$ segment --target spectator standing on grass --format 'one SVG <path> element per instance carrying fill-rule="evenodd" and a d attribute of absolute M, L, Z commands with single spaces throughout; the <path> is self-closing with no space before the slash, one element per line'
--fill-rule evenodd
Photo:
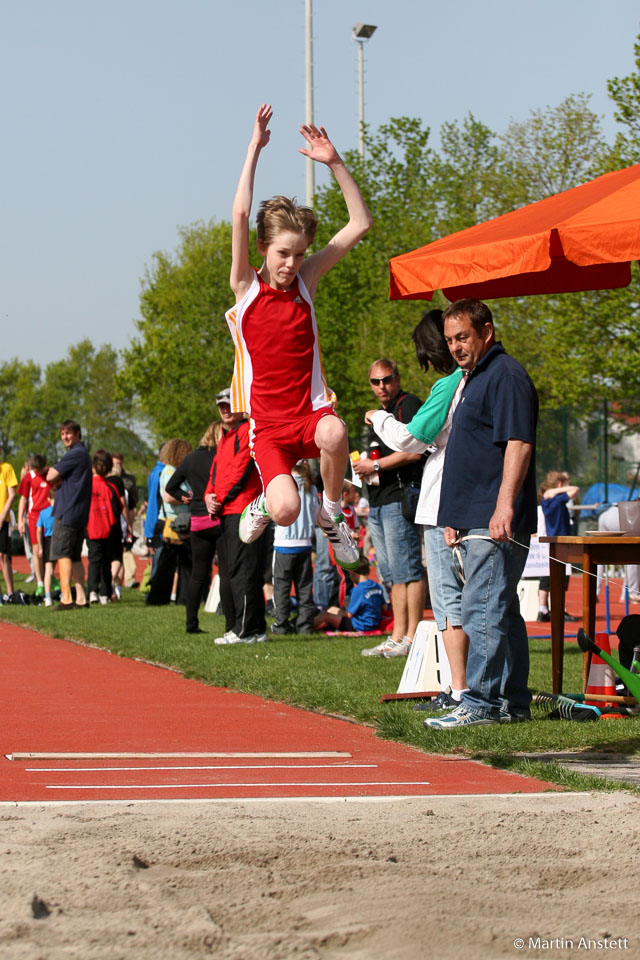
<path fill-rule="evenodd" d="M 220 532 L 219 518 L 210 516 L 204 501 L 204 493 L 207 487 L 215 453 L 222 429 L 221 421 L 215 421 L 209 425 L 195 450 L 189 452 L 165 485 L 165 499 L 172 504 L 187 504 L 190 514 L 191 574 L 186 595 L 186 631 L 189 635 L 206 633 L 199 626 L 198 612 L 200 604 L 210 584 L 213 559 Z M 185 492 L 185 486 L 189 487 L 190 493 Z"/>
<path fill-rule="evenodd" d="M 220 583 L 220 597 L 225 619 L 225 633 L 213 641 L 216 645 L 249 644 L 266 641 L 265 599 L 263 590 L 265 545 L 264 536 L 247 544 L 238 537 L 238 527 L 242 511 L 258 496 L 262 485 L 249 445 L 249 424 L 243 413 L 231 411 L 229 387 L 217 393 L 216 401 L 224 429 L 218 443 L 204 500 L 211 516 L 220 520 L 221 531 L 217 546 L 218 552 Z"/>
<path fill-rule="evenodd" d="M 172 503 L 170 497 L 165 497 L 166 486 L 174 472 L 192 449 L 190 444 L 182 438 L 172 438 L 164 443 L 160 453 L 160 458 L 165 465 L 159 476 L 158 491 L 161 503 L 159 514 L 158 527 L 162 521 L 162 550 L 156 568 L 149 581 L 149 591 L 145 601 L 151 605 L 160 605 L 172 602 L 186 603 L 186 599 L 191 566 L 191 550 L 188 532 L 181 536 L 174 531 L 171 525 L 180 517 L 184 521 L 189 519 L 189 507 L 184 503 Z M 185 486 L 183 493 L 190 492 Z"/>
<path fill-rule="evenodd" d="M 425 591 L 420 534 L 416 525 L 403 514 L 403 487 L 420 486 L 423 458 L 420 454 L 397 452 L 381 443 L 379 459 L 363 458 L 353 464 L 354 471 L 368 483 L 367 493 L 370 505 L 368 527 L 375 552 L 380 580 L 384 583 L 390 596 L 394 620 L 391 636 L 376 646 L 362 651 L 363 656 L 381 656 L 387 658 L 407 655 L 418 624 L 423 618 Z M 402 390 L 398 368 L 394 361 L 382 358 L 374 362 L 369 369 L 369 383 L 383 410 L 403 423 L 408 423 L 421 407 L 419 398 Z M 376 476 L 379 480 L 378 484 L 371 482 Z"/>
<path fill-rule="evenodd" d="M 112 578 L 113 588 L 112 599 L 121 600 L 124 580 L 124 543 L 130 531 L 128 523 L 127 499 L 128 495 L 122 476 L 122 469 L 121 462 L 112 458 L 112 466 L 108 476 L 108 480 L 118 493 L 120 504 L 120 510 L 118 514 L 119 540 L 114 536 L 112 544 Z"/>
<path fill-rule="evenodd" d="M 119 473 L 126 491 L 126 504 L 125 517 L 127 530 L 125 534 L 123 560 L 123 585 L 128 588 L 136 587 L 136 566 L 135 559 L 131 551 L 133 543 L 133 528 L 138 502 L 138 491 L 135 477 L 124 470 L 124 455 L 120 453 L 112 453 L 114 466 Z"/>
<path fill-rule="evenodd" d="M 47 468 L 46 459 L 43 455 L 35 454 L 30 459 L 30 466 L 22 478 L 18 487 L 19 502 L 18 507 L 18 529 L 22 537 L 29 540 L 32 548 L 33 558 L 33 568 L 36 581 L 35 596 L 39 597 L 44 596 L 44 571 L 42 558 L 37 540 L 37 523 L 40 511 L 49 505 L 48 497 L 50 486 L 46 479 Z"/>
<path fill-rule="evenodd" d="M 159 458 L 149 476 L 147 486 L 147 502 L 144 527 L 144 534 L 147 545 L 152 552 L 151 578 L 155 572 L 162 547 L 161 531 L 158 527 L 159 521 L 159 513 L 162 503 L 159 493 L 159 479 L 165 465 Z"/>
<path fill-rule="evenodd" d="M 463 391 L 454 415 L 446 450 L 437 525 L 445 527 L 445 542 L 456 551 L 462 582 L 462 626 L 470 641 L 466 675 L 468 690 L 463 693 L 460 706 L 442 717 L 426 719 L 425 725 L 436 730 L 529 719 L 531 695 L 528 689 L 529 653 L 526 626 L 520 613 L 517 589 L 526 562 L 531 534 L 537 530 L 535 468 L 535 445 L 538 405 L 536 389 L 522 366 L 509 356 L 496 338 L 490 309 L 478 300 L 464 299 L 451 304 L 444 313 L 444 334 L 451 353 L 465 376 Z"/>
<path fill-rule="evenodd" d="M 422 525 L 432 608 L 437 626 L 442 635 L 451 671 L 451 689 L 443 691 L 429 703 L 417 705 L 421 709 L 436 710 L 459 706 L 466 684 L 466 666 L 469 640 L 462 627 L 461 583 L 455 570 L 452 549 L 444 542 L 444 530 L 437 521 L 446 448 L 455 410 L 459 402 L 464 384 L 462 372 L 452 357 L 444 337 L 442 311 L 432 309 L 423 316 L 412 335 L 419 364 L 425 372 L 431 367 L 444 376 L 435 383 L 429 396 L 410 422 L 405 425 L 383 410 L 368 412 L 365 417 L 388 448 L 405 452 L 429 454 L 424 464 L 415 522 Z"/>
<path fill-rule="evenodd" d="M 83 443 L 80 425 L 72 420 L 65 420 L 60 427 L 60 438 L 67 451 L 60 461 L 48 469 L 46 480 L 58 489 L 53 509 L 54 523 L 50 555 L 52 562 L 58 561 L 61 597 L 56 611 L 65 611 L 85 607 L 87 603 L 84 587 L 84 570 L 81 560 L 81 551 L 90 509 L 92 485 L 92 467 L 90 457 Z M 72 579 L 76 589 L 76 601 L 74 602 L 71 590 Z"/>
<path fill-rule="evenodd" d="M 273 577 L 276 618 L 270 629 L 274 635 L 291 633 L 306 634 L 313 632 L 315 608 L 313 596 L 313 577 L 312 554 L 319 502 L 319 494 L 311 479 L 308 461 L 302 461 L 294 466 L 292 474 L 298 488 L 301 505 L 300 512 L 294 523 L 286 527 L 276 525 L 274 536 Z M 295 590 L 298 610 L 295 627 L 290 620 L 292 584 Z"/>
<path fill-rule="evenodd" d="M 11 601 L 14 591 L 13 576 L 11 562 L 11 546 L 9 516 L 12 504 L 16 496 L 18 481 L 14 470 L 11 464 L 4 461 L 4 450 L 0 447 L 0 567 L 5 583 L 7 596 Z"/>
<path fill-rule="evenodd" d="M 54 565 L 50 558 L 50 549 L 54 523 L 53 506 L 55 499 L 55 491 L 50 487 L 48 494 L 48 505 L 40 511 L 36 527 L 37 540 L 40 550 L 44 571 L 44 604 L 47 608 L 52 606 L 52 589 Z"/>
<path fill-rule="evenodd" d="M 91 505 L 87 527 L 87 537 L 89 561 L 87 587 L 90 604 L 99 602 L 104 606 L 110 601 L 113 592 L 112 571 L 112 561 L 120 555 L 122 542 L 121 535 L 120 517 L 122 510 L 122 499 L 112 479 L 108 479 L 113 465 L 111 454 L 105 450 L 97 450 L 92 459 L 92 468 L 93 472 Z"/>
<path fill-rule="evenodd" d="M 579 495 L 579 487 L 565 482 L 565 473 L 560 471 L 549 471 L 539 489 L 538 525 L 537 532 L 538 536 L 571 536 L 571 517 L 567 505 Z M 549 600 L 550 576 L 539 577 L 539 611 L 537 617 L 538 622 L 550 622 Z M 565 611 L 564 620 L 576 623 L 578 618 Z M 569 584 L 569 573 L 565 579 L 565 591 Z"/>

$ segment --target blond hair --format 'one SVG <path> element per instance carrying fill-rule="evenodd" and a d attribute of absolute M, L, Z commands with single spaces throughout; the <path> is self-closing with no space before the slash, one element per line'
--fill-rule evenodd
<path fill-rule="evenodd" d="M 310 207 L 298 205 L 295 200 L 279 195 L 260 203 L 256 218 L 258 240 L 265 245 L 270 244 L 278 234 L 285 232 L 291 232 L 305 236 L 310 245 L 314 240 L 319 222 Z"/>
<path fill-rule="evenodd" d="M 217 420 L 209 424 L 199 442 L 199 446 L 213 448 L 218 445 L 222 431 L 222 425 L 221 421 Z"/>

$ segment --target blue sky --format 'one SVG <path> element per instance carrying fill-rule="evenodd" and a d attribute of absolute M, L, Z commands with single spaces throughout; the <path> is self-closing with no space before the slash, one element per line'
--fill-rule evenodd
<path fill-rule="evenodd" d="M 272 141 L 261 160 L 256 185 L 257 198 L 279 193 L 305 197 L 305 174 L 298 128 L 305 110 L 305 0 L 113 0 L 107 5 L 91 0 L 0 0 L 0 77 L 4 93 L 1 164 L 0 326 L 5 346 L 1 355 L 44 363 L 62 358 L 72 343 L 84 337 L 121 348 L 134 336 L 141 280 L 155 250 L 174 251 L 178 243 L 177 227 L 210 218 L 228 219 L 233 193 L 258 103 L 269 100 L 275 108 Z M 374 128 L 396 115 L 418 116 L 436 133 L 444 120 L 461 120 L 469 111 L 499 134 L 512 119 L 525 120 L 531 110 L 557 105 L 567 94 L 592 92 L 592 108 L 605 116 L 604 131 L 612 140 L 615 129 L 605 81 L 633 72 L 633 43 L 640 29 L 637 0 L 539 0 L 534 4 L 516 0 L 452 0 L 438 4 L 417 0 L 313 0 L 315 114 L 342 151 L 358 145 L 358 90 L 356 48 L 350 29 L 359 20 L 379 26 L 365 48 L 366 120 Z"/>

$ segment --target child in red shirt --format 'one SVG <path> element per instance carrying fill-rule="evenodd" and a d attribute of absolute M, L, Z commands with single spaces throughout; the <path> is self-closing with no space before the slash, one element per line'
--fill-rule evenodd
<path fill-rule="evenodd" d="M 336 397 L 327 385 L 322 367 L 313 302 L 318 282 L 366 234 L 373 220 L 358 188 L 323 128 L 303 124 L 300 129 L 310 148 L 300 148 L 302 154 L 329 167 L 342 190 L 349 216 L 348 222 L 323 249 L 305 259 L 305 252 L 316 236 L 317 220 L 312 211 L 280 195 L 262 203 L 257 216 L 258 251 L 265 260 L 257 272 L 249 264 L 249 223 L 257 161 L 270 136 L 271 107 L 264 104 L 258 110 L 251 139 L 234 200 L 232 219 L 232 263 L 230 281 L 237 305 L 227 312 L 227 320 L 237 350 L 232 389 L 232 409 L 250 414 L 252 451 L 261 476 L 264 492 L 245 508 L 240 521 L 239 536 L 245 543 L 258 539 L 272 518 L 279 526 L 289 526 L 298 516 L 301 501 L 290 470 L 298 460 L 319 456 L 324 492 L 317 522 L 333 544 L 335 558 L 345 569 L 358 567 L 358 551 L 341 511 L 341 493 L 348 457 L 348 438 L 345 424 L 334 412 Z"/>

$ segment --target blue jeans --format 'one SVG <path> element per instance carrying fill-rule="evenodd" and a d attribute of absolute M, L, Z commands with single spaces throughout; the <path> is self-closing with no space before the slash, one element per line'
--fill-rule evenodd
<path fill-rule="evenodd" d="M 444 527 L 424 525 L 424 541 L 431 606 L 438 630 L 443 631 L 447 626 L 460 627 L 462 623 L 461 604 L 462 585 L 456 573 L 453 560 L 453 550 L 444 542 Z"/>
<path fill-rule="evenodd" d="M 422 555 L 422 546 L 418 527 L 403 517 L 401 503 L 395 502 L 377 507 L 370 507 L 368 524 L 376 557 L 380 579 L 388 586 L 423 580 Z"/>
<path fill-rule="evenodd" d="M 478 539 L 464 540 L 460 545 L 466 582 L 462 590 L 462 625 L 469 638 L 469 653 L 467 665 L 467 682 L 469 689 L 462 697 L 463 704 L 474 713 L 497 718 L 501 707 L 512 713 L 528 716 L 531 696 L 527 686 L 529 671 L 529 648 L 525 623 L 520 613 L 517 589 L 527 558 L 530 535 L 518 532 L 513 535 L 518 543 Z M 489 537 L 488 529 L 459 530 L 460 537 L 471 536 Z"/>

